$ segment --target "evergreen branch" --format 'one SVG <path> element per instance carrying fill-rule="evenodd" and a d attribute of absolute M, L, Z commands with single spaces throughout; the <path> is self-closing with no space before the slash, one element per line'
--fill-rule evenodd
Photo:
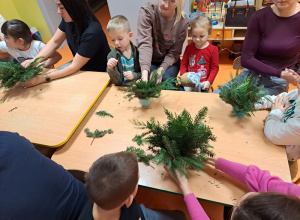
<path fill-rule="evenodd" d="M 91 132 L 89 128 L 85 128 L 84 131 L 85 132 L 87 137 L 90 137 L 94 139 L 92 140 L 91 145 L 92 145 L 95 139 L 96 138 L 100 138 L 107 134 L 112 134 L 113 132 L 113 130 L 111 129 L 101 131 L 97 129 L 93 132 Z"/>
<path fill-rule="evenodd" d="M 157 70 L 152 71 L 152 78 L 148 81 L 146 82 L 142 80 L 134 81 L 130 83 L 127 87 L 117 89 L 119 90 L 128 93 L 123 97 L 128 99 L 130 101 L 134 98 L 143 99 L 156 98 L 160 97 L 160 95 L 162 90 L 174 90 L 178 89 L 172 84 L 177 81 L 176 78 L 170 78 L 164 81 L 157 85 L 157 81 L 161 76 L 158 75 Z M 162 76 L 164 73 L 163 71 Z"/>
<path fill-rule="evenodd" d="M 114 116 L 109 113 L 105 111 L 99 111 L 95 113 L 97 115 L 101 117 L 107 117 L 105 116 L 109 117 L 114 118 L 112 117 Z"/>
<path fill-rule="evenodd" d="M 187 176 L 187 174 L 183 168 L 184 167 L 189 168 L 193 168 L 198 171 L 206 166 L 202 163 L 209 157 L 213 157 L 214 153 L 210 150 L 212 147 L 209 143 L 209 141 L 215 141 L 216 137 L 212 133 L 209 126 L 207 126 L 201 122 L 204 118 L 207 112 L 207 108 L 205 107 L 199 110 L 194 120 L 189 112 L 184 109 L 179 115 L 172 113 L 165 108 L 164 111 L 168 119 L 168 120 L 165 124 L 161 124 L 152 117 L 150 121 L 144 122 L 135 121 L 134 123 L 142 129 L 146 129 L 146 132 L 136 136 L 132 139 L 139 145 L 143 145 L 147 143 L 149 151 L 151 151 L 154 156 L 152 161 L 158 165 L 166 165 L 173 173 L 176 177 L 175 171 L 177 170 Z"/>
<path fill-rule="evenodd" d="M 154 167 L 150 165 L 150 161 L 153 159 L 153 155 L 149 154 L 145 154 L 147 153 L 142 149 L 133 147 L 132 145 L 131 147 L 127 147 L 126 152 L 129 152 L 135 154 L 138 158 L 138 162 L 143 162 L 145 165 L 150 166 L 153 168 L 154 168 Z"/>
<path fill-rule="evenodd" d="M 233 115 L 241 120 L 244 116 L 251 117 L 256 110 L 254 106 L 255 103 L 259 102 L 259 100 L 267 94 L 267 92 L 263 85 L 258 86 L 258 77 L 253 77 L 250 75 L 246 75 L 242 82 L 239 82 L 235 77 L 234 79 L 231 74 L 231 83 L 227 86 L 223 86 L 219 87 L 221 91 L 219 94 L 220 98 L 225 102 L 233 106 Z"/>
<path fill-rule="evenodd" d="M 31 79 L 42 72 L 44 70 L 43 66 L 46 64 L 36 65 L 38 64 L 38 60 L 44 58 L 42 57 L 37 57 L 27 68 L 23 68 L 23 67 L 20 63 L 16 63 L 12 60 L 8 62 L 0 62 L 0 79 L 1 81 L 0 88 L 10 88 L 14 87 L 17 83 L 22 82 L 24 82 Z"/>

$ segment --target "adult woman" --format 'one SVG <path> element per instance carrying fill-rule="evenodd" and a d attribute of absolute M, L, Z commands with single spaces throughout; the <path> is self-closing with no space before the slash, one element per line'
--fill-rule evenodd
<path fill-rule="evenodd" d="M 74 58 L 71 64 L 65 68 L 50 72 L 46 75 L 39 75 L 28 81 L 22 84 L 27 87 L 33 86 L 72 74 L 79 70 L 92 71 L 106 71 L 107 55 L 110 51 L 106 37 L 102 29 L 101 25 L 96 18 L 87 4 L 86 0 L 55 0 L 58 8 L 58 13 L 63 18 L 55 34 L 51 39 L 36 57 L 42 57 L 46 58 L 54 52 L 63 42 L 66 39 L 74 57 Z M 23 61 L 22 65 L 26 68 L 33 60 Z"/>
<path fill-rule="evenodd" d="M 227 174 L 234 179 L 243 183 L 248 186 L 251 191 L 241 197 L 234 206 L 232 211 L 231 220 L 267 220 L 265 219 L 273 220 L 296 220 L 300 219 L 300 186 L 289 182 L 285 182 L 278 177 L 270 175 L 269 171 L 262 170 L 253 165 L 248 166 L 230 161 L 220 158 L 216 159 L 209 159 L 209 162 L 217 169 Z M 192 220 L 209 220 L 209 218 L 192 192 L 189 185 L 188 181 L 183 174 L 177 172 L 177 179 L 175 179 L 171 171 L 166 169 L 169 174 L 177 184 L 181 190 L 184 196 L 184 200 L 188 208 Z"/>
<path fill-rule="evenodd" d="M 288 83 L 295 85 L 300 73 L 296 65 L 300 54 L 300 29 L 295 27 L 300 27 L 300 6 L 297 0 L 288 0 L 284 1 L 278 0 L 274 0 L 274 4 L 270 7 L 265 8 L 257 11 L 251 18 L 248 25 L 247 34 L 243 45 L 241 63 L 243 67 L 247 68 L 238 76 L 238 80 L 242 80 L 248 72 L 254 76 L 259 76 L 259 82 L 257 83 L 264 85 L 270 95 L 277 95 L 288 90 Z M 219 89 L 214 92 L 218 93 Z"/>
<path fill-rule="evenodd" d="M 162 80 L 172 77 L 176 77 L 179 71 L 180 65 L 180 59 L 179 59 L 182 49 L 183 44 L 186 38 L 189 21 L 183 10 L 184 0 L 159 0 L 156 2 L 150 2 L 141 7 L 138 22 L 138 38 L 137 36 L 138 43 L 139 59 L 142 72 L 142 80 L 147 81 L 149 75 L 153 70 L 158 68 L 158 74 L 161 74 L 163 69 L 166 73 L 163 75 Z M 161 82 L 160 78 L 159 82 Z"/>

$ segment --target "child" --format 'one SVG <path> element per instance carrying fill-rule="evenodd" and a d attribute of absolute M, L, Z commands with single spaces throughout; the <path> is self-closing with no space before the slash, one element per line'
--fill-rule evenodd
<path fill-rule="evenodd" d="M 136 48 L 131 41 L 133 34 L 131 31 L 128 19 L 121 15 L 119 15 L 114 17 L 108 22 L 107 29 L 108 34 L 115 48 L 108 54 L 107 71 L 110 77 L 112 82 L 117 86 L 122 85 L 126 85 L 133 80 L 141 79 L 141 73 L 138 56 L 138 52 Z"/>
<path fill-rule="evenodd" d="M 266 136 L 273 144 L 278 145 L 286 145 L 286 148 L 288 160 L 292 162 L 297 160 L 300 156 L 300 92 L 300 81 L 297 85 L 298 88 L 288 93 L 282 93 L 277 96 L 271 96 L 269 95 L 261 99 L 262 104 L 255 104 L 255 109 L 264 109 L 271 108 L 271 111 L 266 117 L 264 132 Z M 297 181 L 297 179 L 293 178 L 293 182 Z M 298 167 L 297 163 L 294 164 Z"/>
<path fill-rule="evenodd" d="M 295 220 L 300 219 L 300 186 L 292 183 L 283 182 L 281 179 L 275 176 L 271 176 L 268 171 L 264 171 L 253 165 L 247 166 L 220 158 L 216 159 L 211 159 L 211 163 L 218 169 L 235 179 L 247 185 L 252 192 L 247 193 L 239 199 L 234 206 L 232 211 L 231 220 L 237 220 L 241 219 L 246 220 L 267 220 L 265 219 L 273 220 Z M 188 181 L 185 176 L 178 172 L 176 177 L 178 177 L 175 181 L 181 190 L 184 196 L 184 200 L 188 208 L 192 220 L 208 220 L 209 218 L 194 195 L 191 191 Z M 174 178 L 171 171 L 167 170 L 168 173 Z"/>
<path fill-rule="evenodd" d="M 31 59 L 36 56 L 45 45 L 43 42 L 41 42 L 37 36 L 31 33 L 30 29 L 27 24 L 20 20 L 15 19 L 13 20 L 7 21 L 1 26 L 1 31 L 4 35 L 4 41 L 0 41 L 0 53 L 7 53 L 14 57 L 17 61 L 21 63 L 27 59 Z M 61 55 L 55 51 L 49 58 L 45 63 L 45 67 L 48 68 L 52 67 L 56 63 L 61 59 Z"/>
<path fill-rule="evenodd" d="M 98 160 L 94 162 L 85 177 L 86 181 L 85 184 L 88 195 L 93 202 L 89 201 L 85 207 L 78 220 L 100 219 L 102 220 L 121 219 L 140 220 L 149 219 L 165 220 L 178 219 L 186 219 L 184 214 L 179 211 L 170 211 L 166 214 L 167 210 L 158 212 L 145 208 L 144 205 L 137 205 L 134 198 L 137 193 L 138 187 L 139 173 L 138 164 L 136 156 L 128 152 L 121 152 L 117 153 L 109 154 L 99 158 Z M 171 217 L 172 215 L 177 217 Z"/>
<path fill-rule="evenodd" d="M 192 79 L 191 81 L 198 86 L 200 85 L 199 82 L 203 83 L 202 91 L 207 92 L 209 91 L 210 86 L 213 82 L 219 70 L 219 56 L 217 47 L 208 42 L 208 38 L 212 31 L 212 23 L 210 19 L 206 16 L 200 15 L 190 22 L 192 37 L 193 42 L 186 47 L 180 67 L 180 75 L 187 78 Z M 188 91 L 194 90 L 189 85 L 184 90 Z"/>

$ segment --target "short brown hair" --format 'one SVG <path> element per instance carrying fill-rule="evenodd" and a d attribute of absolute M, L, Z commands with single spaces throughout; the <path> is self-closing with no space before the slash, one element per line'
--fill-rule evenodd
<path fill-rule="evenodd" d="M 274 192 L 261 192 L 256 195 L 247 197 L 243 200 L 240 205 L 236 207 L 233 213 L 232 219 L 235 220 L 295 220 L 300 220 L 300 199 L 294 196 L 288 195 L 282 193 Z"/>
<path fill-rule="evenodd" d="M 210 18 L 205 15 L 200 15 L 198 16 L 191 21 L 190 20 L 190 25 L 191 29 L 195 28 L 196 27 L 202 27 L 207 29 L 209 34 L 210 32 L 211 34 L 212 28 L 212 22 Z"/>
<path fill-rule="evenodd" d="M 139 177 L 138 170 L 138 164 L 136 156 L 134 154 L 127 152 L 120 152 L 118 153 L 108 154 L 99 158 L 98 160 L 94 162 L 85 177 L 86 180 L 85 184 L 88 195 L 92 201 L 96 203 L 99 207 L 105 210 L 110 210 L 115 208 L 122 204 L 134 191 L 138 182 Z"/>

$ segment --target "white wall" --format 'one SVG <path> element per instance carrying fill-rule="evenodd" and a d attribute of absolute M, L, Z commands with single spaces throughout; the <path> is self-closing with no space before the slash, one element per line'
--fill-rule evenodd
<path fill-rule="evenodd" d="M 139 12 L 140 7 L 151 0 L 120 0 L 122 1 L 112 0 L 107 0 L 108 5 L 111 17 L 118 15 L 124 15 L 129 21 L 133 34 L 133 38 L 132 42 L 136 45 L 137 33 L 137 23 Z M 190 7 L 189 8 L 190 2 L 190 0 L 185 0 L 185 4 L 184 9 L 188 16 Z M 184 47 L 182 48 L 185 48 L 185 44 Z M 156 1 L 154 0 L 152 0 L 152 1 Z"/>

